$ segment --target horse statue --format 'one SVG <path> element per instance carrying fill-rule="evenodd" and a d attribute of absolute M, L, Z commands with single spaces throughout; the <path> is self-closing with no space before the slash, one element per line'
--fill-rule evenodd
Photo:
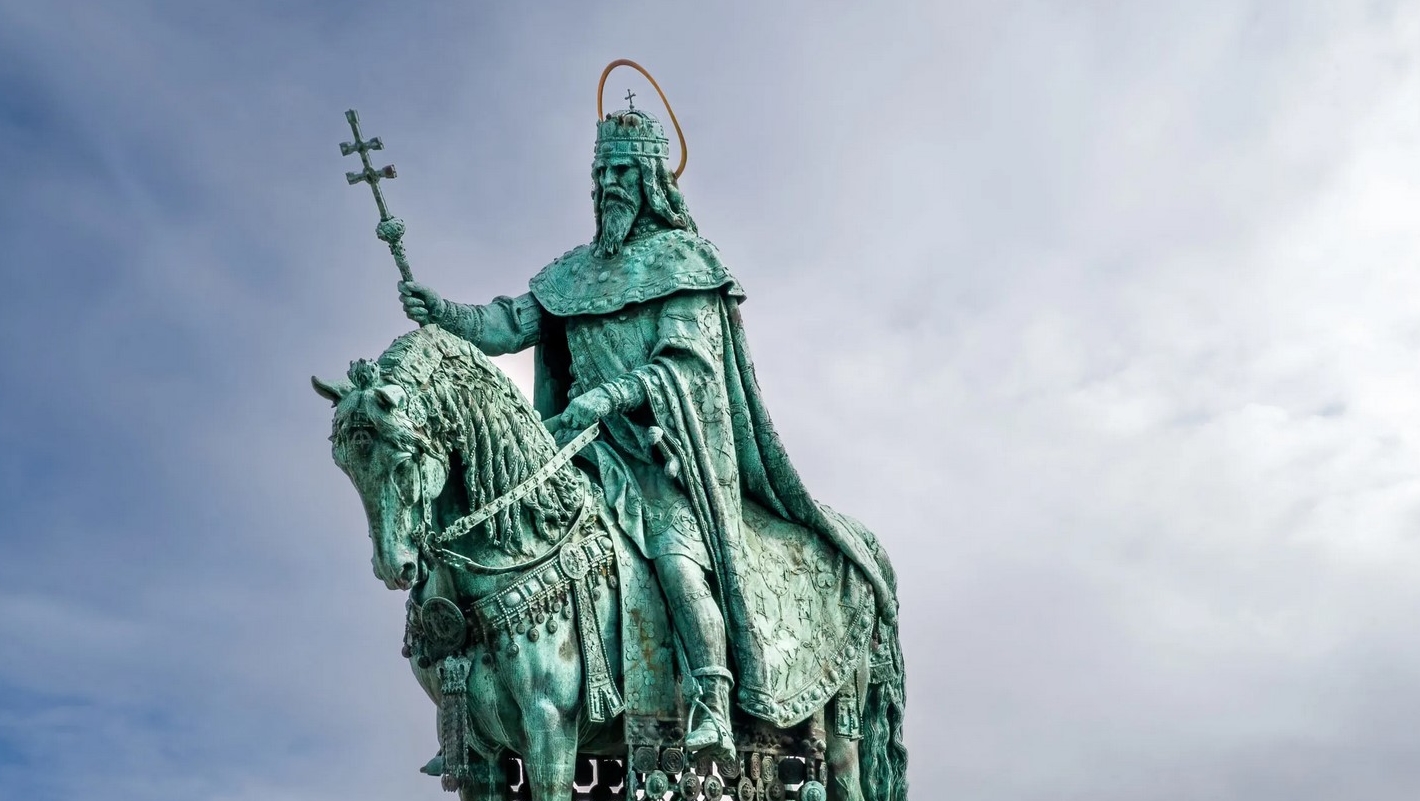
<path fill-rule="evenodd" d="M 896 633 L 879 627 L 855 656 L 840 690 L 785 728 L 735 712 L 736 753 L 685 752 L 682 710 L 694 707 L 675 677 L 675 644 L 649 563 L 626 539 L 598 484 L 572 456 L 596 436 L 595 426 L 561 450 L 522 393 L 480 350 L 435 325 L 426 325 L 396 339 L 377 361 L 354 361 L 345 380 L 311 382 L 334 405 L 333 458 L 358 490 L 368 519 L 375 575 L 391 590 L 408 591 L 404 652 L 416 678 L 436 706 L 441 752 L 425 768 L 464 800 L 522 797 L 550 801 L 588 792 L 592 798 L 719 799 L 727 793 L 743 801 L 904 801 L 906 750 L 902 740 L 901 656 Z"/>

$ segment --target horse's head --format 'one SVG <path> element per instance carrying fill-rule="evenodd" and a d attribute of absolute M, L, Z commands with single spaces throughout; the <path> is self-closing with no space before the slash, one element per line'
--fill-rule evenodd
<path fill-rule="evenodd" d="M 316 391 L 335 405 L 332 440 L 334 461 L 350 478 L 362 499 L 374 545 L 374 572 L 390 589 L 407 589 L 423 578 L 421 571 L 447 562 L 450 554 L 493 564 L 510 564 L 539 555 L 558 540 L 584 502 L 587 478 L 570 463 L 536 482 L 517 499 L 498 507 L 473 530 L 451 529 L 477 509 L 485 509 L 537 473 L 556 454 L 557 446 L 531 405 L 508 377 L 474 346 L 432 324 L 400 336 L 375 362 L 360 360 L 352 363 L 347 379 L 329 383 L 312 378 Z"/>
<path fill-rule="evenodd" d="M 363 501 L 374 550 L 372 561 L 375 575 L 390 589 L 408 589 L 422 577 L 418 538 L 426 535 L 432 503 L 448 477 L 448 465 L 427 434 L 423 402 L 403 385 L 382 375 L 378 363 L 361 360 L 351 365 L 348 380 L 326 382 L 311 378 L 316 391 L 335 405 L 332 440 L 334 461 L 348 475 Z"/>

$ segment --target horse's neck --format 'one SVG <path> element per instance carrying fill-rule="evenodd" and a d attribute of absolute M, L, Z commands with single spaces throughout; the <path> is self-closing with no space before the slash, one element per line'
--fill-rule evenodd
<path fill-rule="evenodd" d="M 506 581 L 504 576 L 475 574 L 444 564 L 432 566 L 425 582 L 416 589 L 415 602 L 421 604 L 431 597 L 443 597 L 461 605 L 469 601 L 481 599 L 498 591 Z"/>
<path fill-rule="evenodd" d="M 498 572 L 484 572 L 477 569 L 460 567 L 456 561 L 439 569 L 446 573 L 442 581 L 463 596 L 482 597 L 498 590 L 517 578 L 522 571 L 508 569 L 523 564 L 539 561 L 566 538 L 567 530 L 578 520 L 580 508 L 569 509 L 566 519 L 559 523 L 548 520 L 542 521 L 543 531 L 538 532 L 530 514 L 521 504 L 515 504 L 511 509 L 520 530 L 516 535 L 522 547 L 516 551 L 494 542 L 491 526 L 502 526 L 504 514 L 496 514 L 485 523 L 461 537 L 442 546 L 458 556 Z M 452 525 L 458 518 L 471 513 L 466 496 L 453 499 L 441 497 L 436 506 L 436 517 L 443 526 Z M 584 486 L 582 496 L 591 488 L 585 486 L 586 476 L 571 464 L 562 467 Z M 505 544 L 513 533 L 499 530 L 498 535 Z M 538 468 L 534 465 L 525 475 L 530 475 Z M 512 492 L 512 486 L 503 491 Z M 485 505 L 493 499 L 482 501 Z"/>
<path fill-rule="evenodd" d="M 447 566 L 440 564 L 431 564 L 424 580 L 413 588 L 412 595 L 414 602 L 421 605 L 430 598 L 439 597 L 457 601 L 462 593 L 455 575 Z"/>
<path fill-rule="evenodd" d="M 511 398 L 508 392 L 487 383 L 492 377 L 485 376 L 477 382 L 464 383 L 456 407 L 461 410 L 438 427 L 445 432 L 451 481 L 464 482 L 463 469 L 481 471 L 475 486 L 463 491 L 449 485 L 436 501 L 435 516 L 441 528 L 513 492 L 552 459 L 557 450 L 530 407 Z M 546 502 L 554 495 L 546 480 L 509 510 L 495 514 L 471 532 L 443 546 L 487 568 L 504 569 L 542 557 L 561 540 L 577 509 L 568 509 L 567 519 L 557 523 L 561 510 L 547 510 L 550 514 L 528 508 L 523 502 L 530 497 Z M 495 589 L 503 584 L 507 575 L 481 576 L 476 568 L 456 569 L 458 574 L 469 573 L 468 578 L 458 578 L 460 584 Z M 586 479 L 579 469 L 567 464 L 560 469 L 585 486 Z M 511 465 L 499 464 L 505 448 L 511 448 Z M 576 503 L 565 495 L 552 503 Z M 491 478 L 486 471 L 497 470 Z"/>

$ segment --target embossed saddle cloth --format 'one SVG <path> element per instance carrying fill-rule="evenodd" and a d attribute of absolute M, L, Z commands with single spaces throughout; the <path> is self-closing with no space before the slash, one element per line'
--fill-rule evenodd
<path fill-rule="evenodd" d="M 746 609 L 730 613 L 730 645 L 734 655 L 738 700 L 741 710 L 783 728 L 806 719 L 856 676 L 863 663 L 876 618 L 874 596 L 868 583 L 840 551 L 809 529 L 772 514 L 751 500 L 742 500 L 745 529 L 738 559 Z M 630 539 L 622 533 L 615 537 L 621 584 L 624 680 L 628 743 L 672 742 L 677 736 L 670 730 L 684 720 L 684 707 L 675 682 L 674 643 L 664 599 L 651 566 Z M 851 526 L 858 524 L 825 508 L 833 522 Z"/>
<path fill-rule="evenodd" d="M 731 610 L 731 629 L 739 680 L 738 699 L 744 711 L 782 727 L 798 723 L 826 703 L 855 676 L 864 663 L 876 622 L 875 596 L 865 577 L 842 552 L 815 531 L 772 514 L 749 499 L 741 500 L 745 534 L 739 538 L 736 559 L 744 610 Z M 851 533 L 861 529 L 860 524 L 821 505 L 829 521 Z"/>

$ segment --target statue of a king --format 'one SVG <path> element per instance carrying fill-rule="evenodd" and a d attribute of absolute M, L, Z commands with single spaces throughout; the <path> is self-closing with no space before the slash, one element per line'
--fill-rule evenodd
<path fill-rule="evenodd" d="M 605 115 L 598 123 L 592 174 L 596 229 L 594 241 L 563 254 L 531 279 L 529 293 L 476 306 L 450 302 L 425 285 L 403 281 L 399 286 L 406 314 L 418 324 L 434 323 L 494 356 L 536 347 L 534 405 L 562 443 L 598 421 L 603 429 L 585 453 L 630 537 L 654 565 L 683 648 L 684 664 L 700 691 L 687 720 L 686 748 L 734 750 L 730 724 L 730 692 L 738 678 L 737 702 L 750 714 L 780 722 L 803 717 L 807 695 L 773 675 L 774 633 L 756 627 L 746 572 L 753 569 L 754 539 L 774 520 L 801 526 L 832 543 L 866 577 L 877 600 L 877 626 L 896 626 L 895 578 L 873 535 L 864 526 L 813 501 L 791 464 L 762 403 L 745 340 L 739 307 L 746 296 L 712 244 L 700 236 L 667 160 L 671 149 L 660 122 L 635 107 Z"/>

